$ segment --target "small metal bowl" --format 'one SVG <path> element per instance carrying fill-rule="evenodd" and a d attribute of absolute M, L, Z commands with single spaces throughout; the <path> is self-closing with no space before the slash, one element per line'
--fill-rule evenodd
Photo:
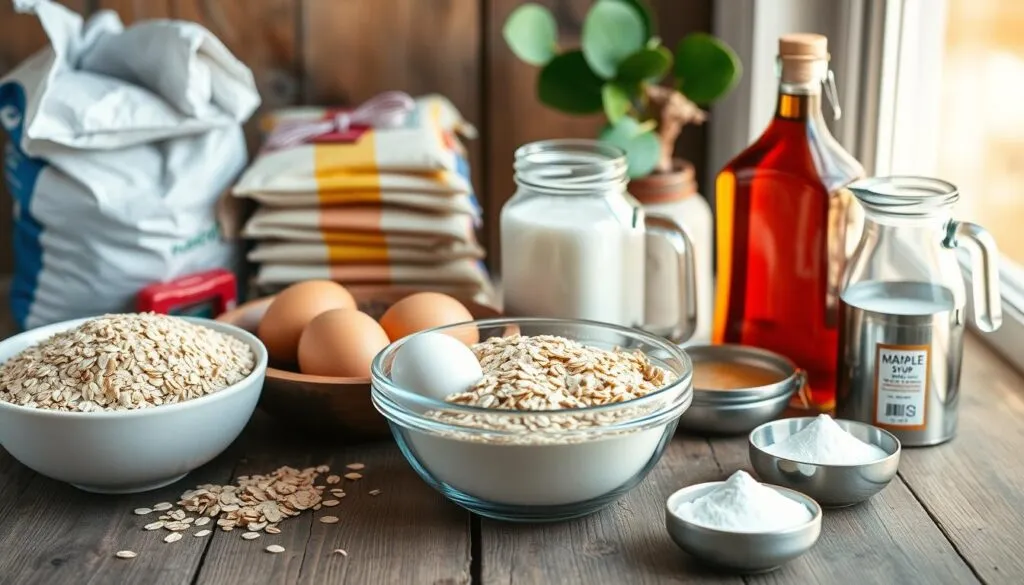
<path fill-rule="evenodd" d="M 682 503 L 697 499 L 725 482 L 711 482 L 690 486 L 673 493 L 668 499 L 666 505 L 666 527 L 673 541 L 683 550 L 700 561 L 727 570 L 747 574 L 771 571 L 807 552 L 816 543 L 821 531 L 822 509 L 812 498 L 791 489 L 765 484 L 786 497 L 806 506 L 813 514 L 812 519 L 802 524 L 783 530 L 771 532 L 735 532 L 709 528 L 685 520 L 677 515 L 675 511 Z"/>
<path fill-rule="evenodd" d="M 701 362 L 730 362 L 750 364 L 779 372 L 780 380 L 772 384 L 736 390 L 713 390 L 694 386 L 693 403 L 680 419 L 679 428 L 692 433 L 709 435 L 739 435 L 748 433 L 756 427 L 779 416 L 785 410 L 794 394 L 804 386 L 806 378 L 805 373 L 790 360 L 773 352 L 748 346 L 727 344 L 686 347 L 687 352 L 694 364 L 694 369 L 699 368 Z"/>
<path fill-rule="evenodd" d="M 809 495 L 825 507 L 845 507 L 863 502 L 883 489 L 896 476 L 901 454 L 901 446 L 899 440 L 889 432 L 868 424 L 840 419 L 834 420 L 838 425 L 859 439 L 880 448 L 888 454 L 885 458 L 866 464 L 842 465 L 817 464 L 786 459 L 767 452 L 766 448 L 798 432 L 813 421 L 816 417 L 804 417 L 773 421 L 760 426 L 749 434 L 749 456 L 752 466 L 763 481 L 788 487 Z"/>

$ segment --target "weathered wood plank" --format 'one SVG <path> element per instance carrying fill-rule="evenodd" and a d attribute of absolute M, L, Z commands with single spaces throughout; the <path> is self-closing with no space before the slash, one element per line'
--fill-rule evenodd
<path fill-rule="evenodd" d="M 703 439 L 677 437 L 670 445 L 662 460 L 643 483 L 616 504 L 594 515 L 578 520 L 548 525 L 512 525 L 483 519 L 481 527 L 482 577 L 483 584 L 582 583 L 627 583 L 631 585 L 667 583 L 743 583 L 740 578 L 716 574 L 699 565 L 677 548 L 665 531 L 664 504 L 671 493 L 687 485 L 719 479 L 721 473 L 707 444 Z"/>
<path fill-rule="evenodd" d="M 982 579 L 990 583 L 1024 583 L 1024 518 L 1024 460 L 1021 455 L 1024 444 L 1024 393 L 1021 375 L 975 337 L 967 336 L 961 386 L 959 432 L 953 441 L 941 446 L 904 450 L 900 470 L 903 479 Z"/>
<path fill-rule="evenodd" d="M 16 14 L 12 2 L 3 0 L 0 4 L 0 77 L 4 76 L 26 58 L 40 49 L 46 44 L 46 38 L 37 18 L 33 15 Z M 5 182 L 0 180 L 0 221 L 0 274 L 9 273 L 13 269 L 12 224 L 12 200 L 6 192 Z M 86 0 L 62 0 L 61 3 L 84 14 L 90 3 Z M 6 139 L 6 133 L 0 131 L 0 154 Z"/>
<path fill-rule="evenodd" d="M 956 551 L 903 483 L 897 478 L 883 491 L 861 505 L 839 510 L 825 510 L 821 536 L 813 549 L 803 556 L 769 574 L 747 578 L 747 583 L 807 583 L 830 584 L 848 583 L 888 585 L 894 583 L 974 583 L 978 581 Z M 741 468 L 753 474 L 747 455 L 746 439 L 729 438 L 709 441 L 723 478 Z"/>
<path fill-rule="evenodd" d="M 476 125 L 486 134 L 481 117 L 480 88 L 481 54 L 480 0 L 447 0 L 432 2 L 417 0 L 379 0 L 375 2 L 338 2 L 334 0 L 307 0 L 303 5 L 304 102 L 331 105 L 356 105 L 383 91 L 400 90 L 415 95 L 437 92 L 448 97 L 467 120 Z M 484 171 L 480 139 L 466 142 L 474 183 L 482 201 L 487 198 L 482 177 Z"/>
<path fill-rule="evenodd" d="M 685 36 L 694 32 L 707 32 L 711 30 L 712 0 L 649 0 L 650 5 L 654 11 L 658 22 L 657 34 L 662 38 L 665 46 L 674 52 L 677 44 Z M 696 177 L 701 193 L 708 194 L 712 186 L 707 182 L 714 179 L 708 174 L 706 153 L 708 141 L 706 125 L 685 127 L 676 143 L 676 156 L 689 160 L 694 165 Z"/>
<path fill-rule="evenodd" d="M 339 484 L 347 493 L 338 506 L 307 513 L 281 524 L 282 533 L 245 542 L 238 531 L 216 533 L 198 575 L 196 584 L 243 583 L 348 583 L 362 585 L 401 583 L 468 583 L 470 563 L 469 515 L 441 497 L 418 478 L 391 442 L 343 448 L 310 444 L 301 439 L 281 433 L 279 426 L 262 430 L 255 441 L 246 446 L 248 457 L 236 474 L 266 473 L 284 464 L 299 467 L 325 463 L 341 475 L 349 462 L 365 463 L 364 478 L 354 482 L 346 480 Z M 280 543 L 287 551 L 279 554 L 265 553 L 264 546 Z M 327 514 L 341 518 L 338 524 L 322 524 L 319 519 Z M 331 553 L 338 548 L 348 551 L 348 557 Z M 367 493 L 374 489 L 382 490 L 377 497 Z"/>
<path fill-rule="evenodd" d="M 507 46 L 502 36 L 502 27 L 509 14 L 523 2 L 519 0 L 492 0 L 487 11 L 485 38 L 488 61 L 485 68 L 486 130 L 487 181 L 485 211 L 485 225 L 493 226 L 487 232 L 486 242 L 490 266 L 498 269 L 500 256 L 500 237 L 498 229 L 501 206 L 515 193 L 512 169 L 515 149 L 528 142 L 552 138 L 595 137 L 604 120 L 596 115 L 581 117 L 564 114 L 541 105 L 536 96 L 537 68 L 519 61 Z M 592 0 L 543 0 L 537 3 L 550 7 L 558 20 L 561 43 L 565 46 L 577 45 L 583 18 L 592 4 Z"/>
<path fill-rule="evenodd" d="M 0 448 L 0 468 L 6 468 L 0 479 L 0 539 L 0 582 L 22 585 L 69 585 L 119 583 L 145 583 L 155 585 L 191 583 L 209 539 L 187 536 L 177 543 L 167 544 L 162 541 L 167 531 L 145 531 L 140 528 L 156 516 L 135 516 L 132 511 L 138 507 L 147 507 L 161 501 L 174 502 L 183 491 L 197 484 L 211 482 L 220 483 L 230 478 L 237 459 L 237 447 L 232 447 L 227 453 L 173 485 L 148 493 L 119 496 L 104 496 L 86 493 L 68 485 L 37 475 L 17 463 Z M 115 558 L 115 552 L 128 549 L 137 552 L 138 558 L 127 560 Z"/>

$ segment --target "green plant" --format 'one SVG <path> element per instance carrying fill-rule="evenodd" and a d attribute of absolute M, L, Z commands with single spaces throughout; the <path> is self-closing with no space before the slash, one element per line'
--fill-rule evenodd
<path fill-rule="evenodd" d="M 548 8 L 528 2 L 515 9 L 504 24 L 503 35 L 511 50 L 523 61 L 541 68 L 537 80 L 537 96 L 542 103 L 566 113 L 581 115 L 603 112 L 609 122 L 600 134 L 600 139 L 621 147 L 627 152 L 630 176 L 634 178 L 672 170 L 672 153 L 676 139 L 685 125 L 703 123 L 706 114 L 701 108 L 721 98 L 733 88 L 741 74 L 741 65 L 734 51 L 719 39 L 705 33 L 693 33 L 679 41 L 674 54 L 665 47 L 655 33 L 652 13 L 643 0 L 597 0 L 584 18 L 580 47 L 563 50 L 559 45 L 556 20 Z M 675 79 L 671 87 L 660 84 L 671 70 Z"/>

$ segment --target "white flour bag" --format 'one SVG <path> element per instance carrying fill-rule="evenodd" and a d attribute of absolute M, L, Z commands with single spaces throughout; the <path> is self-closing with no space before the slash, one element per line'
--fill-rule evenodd
<path fill-rule="evenodd" d="M 0 80 L 0 123 L 9 137 L 4 154 L 6 184 L 14 199 L 14 235 L 15 271 L 11 294 L 12 313 L 24 329 L 63 320 L 131 309 L 136 293 L 145 286 L 204 269 L 233 266 L 237 245 L 222 239 L 216 220 L 216 202 L 245 166 L 247 154 L 241 125 L 260 104 L 251 72 L 206 29 L 194 23 L 164 20 L 144 21 L 125 29 L 115 13 L 103 10 L 85 23 L 79 15 L 49 0 L 17 0 L 16 9 L 37 14 L 51 43 Z"/>

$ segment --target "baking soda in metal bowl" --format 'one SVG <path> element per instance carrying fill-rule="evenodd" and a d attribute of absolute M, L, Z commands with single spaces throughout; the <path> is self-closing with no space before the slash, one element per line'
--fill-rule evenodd
<path fill-rule="evenodd" d="M 736 472 L 726 481 L 707 494 L 692 501 L 682 503 L 675 511 L 679 517 L 691 523 L 713 529 L 743 532 L 771 532 L 788 529 L 805 523 L 813 519 L 813 514 L 806 506 L 757 481 L 743 470 Z"/>
<path fill-rule="evenodd" d="M 775 456 L 804 463 L 828 465 L 854 465 L 870 463 L 886 458 L 889 454 L 877 446 L 862 441 L 841 427 L 828 414 L 821 414 L 815 420 L 799 431 L 774 444 L 768 446 L 763 450 Z"/>

